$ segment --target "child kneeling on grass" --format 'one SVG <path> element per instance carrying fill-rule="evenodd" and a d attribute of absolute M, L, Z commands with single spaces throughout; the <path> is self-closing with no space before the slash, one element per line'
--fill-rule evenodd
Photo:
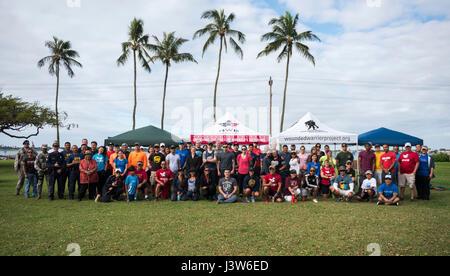
<path fill-rule="evenodd" d="M 137 201 L 137 187 L 139 184 L 139 180 L 135 173 L 135 169 L 133 166 L 129 168 L 129 173 L 130 173 L 127 177 L 125 182 L 125 186 L 127 197 L 127 202 L 136 201 Z"/>

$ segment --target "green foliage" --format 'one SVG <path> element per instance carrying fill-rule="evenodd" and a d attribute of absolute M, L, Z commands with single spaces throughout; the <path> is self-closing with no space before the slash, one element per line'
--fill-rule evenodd
<path fill-rule="evenodd" d="M 208 34 L 209 36 L 207 40 L 204 45 L 202 52 L 202 57 L 210 45 L 211 45 L 215 42 L 216 38 L 220 37 L 221 42 L 223 40 L 225 51 L 227 52 L 228 46 L 226 38 L 229 37 L 229 42 L 232 48 L 237 55 L 242 59 L 243 57 L 243 52 L 241 48 L 235 39 L 237 39 L 241 44 L 245 43 L 245 35 L 241 32 L 230 28 L 230 24 L 235 20 L 235 15 L 232 13 L 227 16 L 223 10 L 210 10 L 203 13 L 201 17 L 203 19 L 210 19 L 212 22 L 203 28 L 195 32 L 193 39 Z"/>
<path fill-rule="evenodd" d="M 298 14 L 294 17 L 287 11 L 285 15 L 278 18 L 274 18 L 269 21 L 269 23 L 272 27 L 272 31 L 265 34 L 261 37 L 261 41 L 271 41 L 257 56 L 257 58 L 268 55 L 282 48 L 282 50 L 278 56 L 277 60 L 280 61 L 287 57 L 287 55 L 292 56 L 293 48 L 296 48 L 299 53 L 306 59 L 315 65 L 315 60 L 309 51 L 309 47 L 301 42 L 304 41 L 321 41 L 318 37 L 310 31 L 306 31 L 301 33 L 297 33 L 297 26 L 299 18 Z"/>
<path fill-rule="evenodd" d="M 450 162 L 450 156 L 446 153 L 440 153 L 438 154 L 432 155 L 436 163 L 437 162 Z"/>
<path fill-rule="evenodd" d="M 186 62 L 188 61 L 197 63 L 197 62 L 190 53 L 179 53 L 179 49 L 181 45 L 188 41 L 187 39 L 176 37 L 174 31 L 168 34 L 164 32 L 162 41 L 159 40 L 157 36 L 152 36 L 156 44 L 149 44 L 147 48 L 155 54 L 150 58 L 153 60 L 159 60 L 165 65 L 171 66 L 171 61 L 177 63 Z"/>
<path fill-rule="evenodd" d="M 52 127 L 57 125 L 56 113 L 47 107 L 40 106 L 38 102 L 30 103 L 21 100 L 21 98 L 13 97 L 11 95 L 5 96 L 0 91 L 0 132 L 14 138 L 24 138 L 26 139 L 32 136 L 37 136 L 40 130 L 44 128 L 47 124 Z M 10 133 L 10 131 L 20 132 L 29 127 L 32 127 L 36 129 L 35 133 L 27 135 L 15 135 Z"/>

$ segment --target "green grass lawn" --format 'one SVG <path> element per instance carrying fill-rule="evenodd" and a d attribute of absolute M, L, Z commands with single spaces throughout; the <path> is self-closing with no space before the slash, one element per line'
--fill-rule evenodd
<path fill-rule="evenodd" d="M 400 207 L 378 206 L 374 203 L 337 203 L 332 200 L 320 200 L 317 205 L 310 201 L 297 204 L 285 203 L 279 204 L 269 203 L 219 205 L 205 201 L 193 202 L 178 202 L 162 201 L 157 203 L 140 201 L 136 203 L 117 202 L 106 204 L 84 201 L 55 200 L 51 202 L 45 198 L 39 201 L 24 198 L 22 189 L 21 196 L 15 196 L 16 177 L 10 161 L 0 161 L 0 255 L 68 255 L 67 244 L 79 243 L 82 255 L 282 255 L 369 255 L 367 244 L 378 243 L 381 248 L 381 255 L 449 255 L 450 245 L 450 191 L 432 191 L 431 201 L 402 202 Z M 436 177 L 431 183 L 450 188 L 450 163 L 437 163 Z M 47 196 L 46 187 L 43 194 Z"/>

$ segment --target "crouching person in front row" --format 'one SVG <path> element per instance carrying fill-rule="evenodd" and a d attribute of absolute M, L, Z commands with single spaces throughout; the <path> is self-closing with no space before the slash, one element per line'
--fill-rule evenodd
<path fill-rule="evenodd" d="M 344 201 L 351 202 L 352 198 L 354 195 L 354 184 L 351 176 L 346 174 L 346 169 L 344 166 L 340 166 L 339 169 L 339 174 L 334 180 L 334 184 L 330 188 L 331 192 L 337 197 L 337 202 Z"/>
<path fill-rule="evenodd" d="M 97 195 L 96 200 L 96 202 L 103 202 L 105 203 L 112 202 L 112 200 L 120 200 L 120 198 L 123 192 L 123 189 L 124 183 L 121 177 L 121 169 L 117 167 L 115 174 L 112 175 L 108 177 L 104 186 L 103 185 L 102 193 L 101 195 Z"/>
<path fill-rule="evenodd" d="M 199 179 L 196 176 L 196 171 L 194 170 L 190 170 L 189 173 L 189 177 L 185 183 L 184 195 L 182 200 L 185 201 L 189 200 L 198 201 L 199 197 L 200 183 Z"/>
<path fill-rule="evenodd" d="M 377 205 L 393 205 L 398 206 L 400 198 L 398 196 L 399 190 L 398 192 L 398 187 L 397 185 L 392 183 L 392 176 L 390 175 L 386 175 L 385 178 L 385 183 L 382 184 L 379 188 L 378 193 L 379 197 L 378 200 Z"/>
<path fill-rule="evenodd" d="M 236 179 L 230 177 L 231 173 L 230 170 L 225 170 L 224 173 L 225 177 L 221 178 L 218 185 L 219 189 L 218 201 L 217 202 L 218 204 L 225 203 L 232 203 L 236 202 L 237 198 L 236 194 L 238 189 L 238 187 Z"/>

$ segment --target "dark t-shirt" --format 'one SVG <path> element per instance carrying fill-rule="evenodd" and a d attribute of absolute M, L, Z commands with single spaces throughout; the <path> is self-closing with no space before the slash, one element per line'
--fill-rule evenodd
<path fill-rule="evenodd" d="M 149 160 L 151 167 L 151 171 L 158 171 L 160 168 L 161 170 L 161 162 L 164 161 L 165 161 L 165 155 L 159 152 L 157 153 L 152 153 L 154 154 L 150 155 Z"/>
<path fill-rule="evenodd" d="M 222 187 L 223 192 L 227 195 L 231 194 L 236 186 L 237 186 L 237 182 L 235 178 L 230 177 L 228 180 L 224 178 L 221 178 L 219 181 L 219 182 L 218 186 Z"/>
<path fill-rule="evenodd" d="M 291 192 L 289 190 L 289 186 L 292 189 L 297 186 L 299 189 L 301 186 L 301 181 L 299 177 L 298 176 L 293 179 L 291 177 L 287 177 L 285 182 L 284 195 L 286 196 L 291 195 Z"/>
<path fill-rule="evenodd" d="M 35 171 L 34 165 L 36 158 L 34 155 L 31 158 L 25 157 L 23 163 L 24 161 L 25 169 L 26 173 L 32 174 L 36 174 L 36 169 Z"/>
<path fill-rule="evenodd" d="M 359 157 L 361 158 L 361 173 L 362 173 L 368 170 L 373 170 L 373 165 L 376 159 L 376 157 L 373 151 L 371 151 L 367 152 L 366 150 L 359 153 Z"/>
<path fill-rule="evenodd" d="M 234 158 L 234 154 L 232 152 L 226 151 L 228 152 L 223 152 L 219 153 L 218 157 L 218 161 L 220 161 L 220 170 L 232 170 L 233 166 L 232 166 Z"/>
<path fill-rule="evenodd" d="M 344 165 L 345 165 L 348 160 L 349 162 L 349 160 L 353 162 L 354 158 L 352 153 L 348 151 L 346 152 L 339 152 L 336 157 L 336 161 L 338 161 L 339 166 Z"/>

